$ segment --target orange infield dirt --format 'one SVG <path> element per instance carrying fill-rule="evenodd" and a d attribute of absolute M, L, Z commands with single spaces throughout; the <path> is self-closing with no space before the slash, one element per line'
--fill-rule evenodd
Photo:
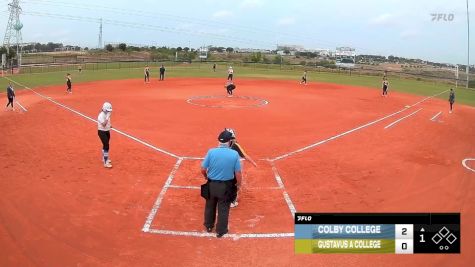
<path fill-rule="evenodd" d="M 382 98 L 376 89 L 319 83 L 302 86 L 296 81 L 236 80 L 235 98 L 226 98 L 223 79 L 170 79 L 144 84 L 140 79 L 73 84 L 73 95 L 66 95 L 64 86 L 34 88 L 37 92 L 65 106 L 60 106 L 28 90 L 18 92 L 18 99 L 28 112 L 0 112 L 0 167 L 0 266 L 238 266 L 471 266 L 474 260 L 475 216 L 475 173 L 462 166 L 462 159 L 475 157 L 475 127 L 473 123 L 475 109 L 455 104 L 455 113 L 449 115 L 447 101 L 423 97 L 390 92 L 389 98 Z M 293 233 L 292 207 L 301 212 L 461 212 L 461 255 L 294 255 L 293 237 L 253 238 L 245 235 L 277 233 L 284 236 Z M 114 169 L 104 169 L 101 163 L 101 147 L 95 123 L 65 108 L 69 108 L 95 119 L 105 100 L 113 104 L 112 122 L 114 127 L 151 145 L 180 157 L 203 157 L 208 149 L 216 145 L 218 133 L 225 127 L 235 128 L 239 141 L 259 164 L 257 169 L 246 163 L 240 205 L 230 214 L 230 238 L 206 237 L 202 224 L 204 202 L 196 188 L 204 181 L 199 172 L 200 160 L 169 156 L 121 134 L 112 131 L 111 152 Z M 387 125 L 418 110 L 413 115 L 385 129 Z M 469 167 L 475 169 L 475 161 L 467 161 Z M 392 114 L 389 118 L 368 124 Z M 429 120 L 441 111 L 437 119 Z"/>

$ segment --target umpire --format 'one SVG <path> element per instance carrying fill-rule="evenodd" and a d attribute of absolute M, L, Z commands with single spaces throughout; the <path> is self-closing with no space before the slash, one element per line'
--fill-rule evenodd
<path fill-rule="evenodd" d="M 207 232 L 211 232 L 215 224 L 216 216 L 216 207 L 218 210 L 218 217 L 216 227 L 217 238 L 220 238 L 228 232 L 228 221 L 230 208 L 230 204 L 237 193 L 237 186 L 240 185 L 242 177 L 239 156 L 237 152 L 229 148 L 230 142 L 232 139 L 232 135 L 229 131 L 224 131 L 218 136 L 219 146 L 209 150 L 202 164 L 201 172 L 208 181 L 209 189 L 209 197 L 206 201 L 204 216 L 204 222 Z M 234 175 L 236 176 L 237 184 L 233 184 Z"/>

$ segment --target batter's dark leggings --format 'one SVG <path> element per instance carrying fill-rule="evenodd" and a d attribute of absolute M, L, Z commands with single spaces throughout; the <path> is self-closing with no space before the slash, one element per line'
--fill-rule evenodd
<path fill-rule="evenodd" d="M 229 74 L 227 80 L 233 80 L 233 74 Z"/>
<path fill-rule="evenodd" d="M 110 151 L 109 150 L 110 132 L 111 131 L 104 131 L 98 130 L 98 135 L 103 145 L 103 150 L 106 152 Z"/>
<path fill-rule="evenodd" d="M 145 74 L 144 79 L 145 82 L 149 81 L 149 74 Z"/>
<path fill-rule="evenodd" d="M 8 102 L 6 106 L 7 108 L 11 103 L 12 109 L 13 107 L 13 98 L 8 98 Z"/>
<path fill-rule="evenodd" d="M 387 95 L 387 88 L 383 87 L 383 95 Z"/>
<path fill-rule="evenodd" d="M 453 108 L 453 104 L 455 103 L 451 102 L 450 103 L 450 109 L 452 112 Z"/>

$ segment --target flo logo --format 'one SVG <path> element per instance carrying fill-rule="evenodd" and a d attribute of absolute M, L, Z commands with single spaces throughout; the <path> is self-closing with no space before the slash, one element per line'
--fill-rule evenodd
<path fill-rule="evenodd" d="M 444 21 L 449 22 L 453 21 L 455 16 L 454 15 L 453 13 L 438 13 L 436 14 L 431 14 L 432 20 L 433 22 L 437 22 Z"/>

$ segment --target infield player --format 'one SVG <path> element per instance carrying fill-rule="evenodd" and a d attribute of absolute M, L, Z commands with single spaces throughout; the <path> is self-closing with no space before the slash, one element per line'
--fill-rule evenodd
<path fill-rule="evenodd" d="M 15 93 L 13 87 L 11 83 L 9 83 L 9 86 L 7 88 L 7 94 L 8 102 L 6 106 L 6 110 L 11 103 L 12 110 L 14 111 L 14 102 L 13 102 L 15 97 Z"/>
<path fill-rule="evenodd" d="M 307 71 L 304 71 L 303 75 L 302 76 L 300 84 L 308 85 L 307 84 Z"/>
<path fill-rule="evenodd" d="M 233 75 L 234 71 L 232 66 L 229 66 L 228 71 L 228 76 L 227 80 L 231 80 L 232 82 L 233 78 Z"/>
<path fill-rule="evenodd" d="M 110 131 L 111 129 L 111 119 L 110 119 L 112 111 L 112 105 L 108 102 L 104 102 L 102 109 L 98 116 L 98 135 L 102 143 L 103 147 L 102 151 L 103 155 L 103 163 L 105 168 L 112 168 L 111 159 L 110 161 L 109 154 Z"/>
<path fill-rule="evenodd" d="M 225 132 L 226 131 L 230 132 L 232 136 L 229 147 L 234 150 L 238 153 L 241 159 L 247 160 L 256 167 L 257 167 L 257 165 L 253 159 L 247 154 L 241 145 L 237 142 L 236 138 L 236 134 L 233 128 L 225 128 Z M 237 197 L 236 193 L 236 198 L 232 201 L 231 206 L 232 209 L 238 205 Z M 233 183 L 236 184 L 237 182 L 236 177 L 234 177 Z M 243 168 L 243 164 L 241 162 L 241 169 Z M 238 188 L 238 193 L 239 191 L 239 186 Z"/>
<path fill-rule="evenodd" d="M 237 88 L 236 87 L 234 84 L 232 80 L 228 80 L 225 85 L 224 87 L 225 87 L 227 91 L 228 97 L 232 97 L 233 95 L 233 90 Z"/>
<path fill-rule="evenodd" d="M 72 88 L 71 77 L 70 73 L 67 73 L 66 80 L 67 89 L 67 93 L 72 93 Z"/>
<path fill-rule="evenodd" d="M 146 66 L 144 70 L 144 81 L 145 83 L 149 83 L 150 81 L 150 71 L 149 66 Z"/>
<path fill-rule="evenodd" d="M 449 100 L 450 108 L 449 113 L 452 113 L 453 111 L 453 105 L 455 101 L 455 93 L 453 88 L 450 89 Z"/>
<path fill-rule="evenodd" d="M 382 87 L 383 92 L 382 95 L 383 97 L 387 97 L 387 92 L 389 84 L 389 83 L 386 78 L 383 78 Z"/>

